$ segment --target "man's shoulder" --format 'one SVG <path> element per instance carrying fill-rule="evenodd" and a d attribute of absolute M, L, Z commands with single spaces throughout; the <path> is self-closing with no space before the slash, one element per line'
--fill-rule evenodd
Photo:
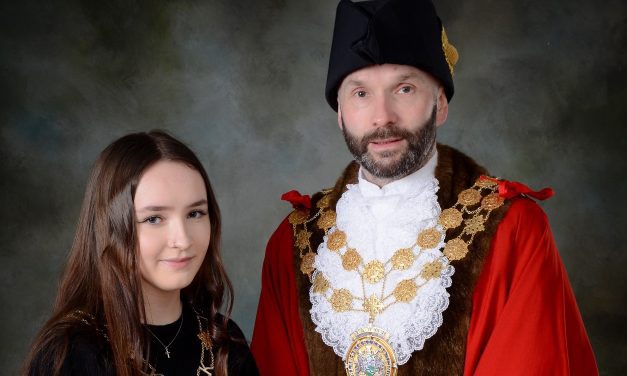
<path fill-rule="evenodd" d="M 505 224 L 512 226 L 518 229 L 522 227 L 529 229 L 545 230 L 549 225 L 548 217 L 540 205 L 534 200 L 530 198 L 522 196 L 511 198 L 509 208 L 503 220 Z"/>

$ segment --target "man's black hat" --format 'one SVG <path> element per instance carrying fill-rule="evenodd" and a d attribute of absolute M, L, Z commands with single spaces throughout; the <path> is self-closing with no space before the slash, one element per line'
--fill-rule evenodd
<path fill-rule="evenodd" d="M 348 0 L 341 0 L 337 9 L 325 94 L 327 101 L 333 109 L 337 111 L 337 91 L 344 78 L 352 72 L 371 65 L 388 63 L 413 66 L 432 75 L 442 84 L 449 102 L 454 94 L 453 79 L 453 67 L 457 60 L 457 52 L 453 46 L 449 44 L 442 24 L 430 0 L 378 0 L 355 2 Z"/>

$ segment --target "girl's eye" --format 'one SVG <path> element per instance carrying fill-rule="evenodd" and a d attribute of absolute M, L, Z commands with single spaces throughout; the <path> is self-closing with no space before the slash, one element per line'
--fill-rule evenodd
<path fill-rule="evenodd" d="M 195 210 L 191 212 L 190 212 L 188 216 L 190 218 L 200 218 L 206 215 L 207 214 L 203 211 L 199 210 Z"/>
<path fill-rule="evenodd" d="M 143 220 L 142 223 L 157 224 L 161 223 L 162 219 L 161 217 L 157 216 L 150 216 Z"/>

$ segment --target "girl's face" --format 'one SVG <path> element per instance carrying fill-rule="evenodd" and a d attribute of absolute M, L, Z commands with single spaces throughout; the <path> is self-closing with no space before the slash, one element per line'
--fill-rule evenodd
<path fill-rule="evenodd" d="M 146 298 L 159 299 L 173 294 L 178 295 L 181 289 L 189 285 L 201 266 L 209 245 L 211 224 L 209 220 L 206 190 L 202 177 L 197 171 L 179 162 L 159 161 L 145 171 L 137 186 L 134 199 L 134 207 L 138 223 L 137 228 L 139 243 L 139 262 L 142 279 L 142 289 Z"/>

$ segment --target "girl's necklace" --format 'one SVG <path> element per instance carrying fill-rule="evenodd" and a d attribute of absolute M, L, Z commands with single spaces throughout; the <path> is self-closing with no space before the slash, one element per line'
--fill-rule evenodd
<path fill-rule="evenodd" d="M 181 330 L 183 324 L 184 316 L 185 315 L 181 314 L 181 320 L 177 331 L 175 335 L 170 342 L 166 345 L 151 331 L 148 325 L 146 325 L 146 328 L 151 335 L 164 347 L 165 351 L 165 353 L 168 359 L 170 358 L 170 353 L 169 348 L 176 339 L 178 336 Z"/>

